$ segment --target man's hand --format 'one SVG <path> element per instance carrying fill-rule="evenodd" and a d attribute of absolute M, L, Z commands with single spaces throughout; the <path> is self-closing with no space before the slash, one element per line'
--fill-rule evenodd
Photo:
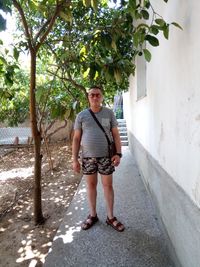
<path fill-rule="evenodd" d="M 80 173 L 81 168 L 80 164 L 78 160 L 73 160 L 72 167 L 74 171 L 75 172 Z"/>
<path fill-rule="evenodd" d="M 112 160 L 113 166 L 117 167 L 120 163 L 120 157 L 118 155 L 114 155 L 111 160 Z"/>

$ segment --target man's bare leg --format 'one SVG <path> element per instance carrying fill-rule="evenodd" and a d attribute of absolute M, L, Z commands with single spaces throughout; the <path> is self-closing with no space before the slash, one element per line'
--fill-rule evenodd
<path fill-rule="evenodd" d="M 116 230 L 121 232 L 122 231 L 125 229 L 124 225 L 120 222 L 118 221 L 116 217 L 115 218 L 113 214 L 114 202 L 114 194 L 113 183 L 113 179 L 112 174 L 110 175 L 102 175 L 102 183 L 104 190 L 104 195 L 106 200 L 107 208 L 107 221 L 106 219 L 107 224 L 111 225 Z"/>
<path fill-rule="evenodd" d="M 103 188 L 104 190 L 104 194 L 106 202 L 107 208 L 107 215 L 109 219 L 112 219 L 113 217 L 114 198 L 113 181 L 112 174 L 110 175 L 101 175 Z"/>
<path fill-rule="evenodd" d="M 90 211 L 90 215 L 93 217 L 95 217 L 97 213 L 96 212 L 96 206 L 97 190 L 97 184 L 98 180 L 97 177 L 97 173 L 89 175 L 86 175 L 87 188 L 87 192 L 88 200 Z"/>

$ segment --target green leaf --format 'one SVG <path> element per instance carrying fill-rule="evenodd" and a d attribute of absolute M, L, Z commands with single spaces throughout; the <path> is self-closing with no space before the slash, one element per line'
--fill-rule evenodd
<path fill-rule="evenodd" d="M 163 33 L 164 36 L 167 40 L 169 37 L 169 25 L 168 25 L 164 28 Z"/>
<path fill-rule="evenodd" d="M 150 6 L 150 1 L 149 0 L 145 0 L 145 2 L 144 6 L 147 8 L 151 7 Z"/>
<path fill-rule="evenodd" d="M 120 83 L 122 78 L 120 70 L 117 68 L 115 68 L 114 71 L 114 76 L 117 83 Z"/>
<path fill-rule="evenodd" d="M 19 57 L 19 52 L 16 47 L 14 47 L 13 54 L 14 57 L 17 61 Z"/>
<path fill-rule="evenodd" d="M 29 0 L 29 4 L 31 9 L 37 11 L 38 7 L 38 5 L 35 1 L 31 0 Z"/>
<path fill-rule="evenodd" d="M 96 72 L 96 66 L 94 62 L 93 61 L 90 65 L 90 69 L 89 74 L 90 80 L 93 80 L 95 76 Z"/>
<path fill-rule="evenodd" d="M 176 27 L 177 27 L 182 30 L 184 29 L 177 23 L 175 22 L 170 23 L 175 26 Z"/>
<path fill-rule="evenodd" d="M 146 35 L 145 40 L 146 40 L 153 46 L 159 46 L 159 40 L 155 37 L 151 35 Z"/>
<path fill-rule="evenodd" d="M 112 40 L 111 47 L 116 51 L 117 51 L 117 47 L 115 42 L 116 41 Z"/>
<path fill-rule="evenodd" d="M 0 63 L 7 64 L 6 60 L 1 56 L 0 57 Z"/>
<path fill-rule="evenodd" d="M 134 46 L 137 47 L 139 43 L 139 34 L 140 36 L 139 32 L 135 32 L 137 33 L 134 33 L 133 40 L 134 42 Z"/>
<path fill-rule="evenodd" d="M 98 10 L 98 1 L 96 0 L 91 0 L 91 5 L 92 7 L 95 11 L 96 13 Z"/>
<path fill-rule="evenodd" d="M 142 19 L 142 16 L 138 11 L 137 9 L 135 12 L 135 19 Z"/>
<path fill-rule="evenodd" d="M 147 20 L 149 19 L 149 13 L 145 10 L 141 10 L 142 17 Z"/>
<path fill-rule="evenodd" d="M 9 86 L 13 85 L 13 79 L 11 77 L 10 73 L 8 72 L 6 73 L 5 74 L 5 84 Z"/>
<path fill-rule="evenodd" d="M 165 25 L 165 21 L 162 19 L 155 19 L 155 22 L 162 27 Z"/>
<path fill-rule="evenodd" d="M 71 10 L 67 10 L 67 12 L 60 11 L 59 16 L 60 14 L 61 19 L 62 17 L 63 19 L 71 24 L 72 24 L 72 14 Z"/>
<path fill-rule="evenodd" d="M 136 5 L 136 0 L 133 0 L 129 1 L 129 7 L 133 9 L 136 9 L 137 3 Z"/>
<path fill-rule="evenodd" d="M 88 76 L 90 72 L 90 68 L 88 68 L 83 74 L 83 78 L 89 77 Z"/>
<path fill-rule="evenodd" d="M 83 0 L 83 5 L 86 7 L 90 7 L 91 3 L 91 0 Z"/>
<path fill-rule="evenodd" d="M 143 49 L 143 51 L 145 58 L 147 62 L 150 62 L 151 58 L 151 54 L 149 50 L 145 49 Z"/>
<path fill-rule="evenodd" d="M 159 32 L 158 28 L 156 27 L 158 26 L 152 25 L 150 28 L 150 32 L 154 34 L 155 35 L 157 35 Z"/>
<path fill-rule="evenodd" d="M 40 86 L 38 86 L 37 89 L 36 94 L 36 98 L 37 102 L 41 101 L 42 98 L 44 98 L 44 88 Z"/>
<path fill-rule="evenodd" d="M 165 0 L 163 1 L 167 3 L 168 1 L 169 0 Z"/>
<path fill-rule="evenodd" d="M 10 9 L 11 3 L 11 1 L 9 0 L 10 1 L 6 0 L 0 0 L 0 9 L 4 11 L 6 13 L 10 12 L 11 14 L 11 7 Z"/>
<path fill-rule="evenodd" d="M 85 46 L 83 46 L 80 51 L 79 54 L 83 56 L 85 56 L 87 53 L 87 47 Z"/>

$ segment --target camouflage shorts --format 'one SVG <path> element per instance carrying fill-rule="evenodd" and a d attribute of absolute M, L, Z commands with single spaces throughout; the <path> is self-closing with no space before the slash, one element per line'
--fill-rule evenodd
<path fill-rule="evenodd" d="M 83 158 L 82 161 L 82 168 L 83 174 L 88 175 L 93 174 L 98 172 L 103 175 L 108 175 L 112 174 L 115 170 L 114 165 L 113 167 L 112 162 L 110 158 L 106 157 L 102 157 L 96 158 L 90 157 L 88 158 Z"/>

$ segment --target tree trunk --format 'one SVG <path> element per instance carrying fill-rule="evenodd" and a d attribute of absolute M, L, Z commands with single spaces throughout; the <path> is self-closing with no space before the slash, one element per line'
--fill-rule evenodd
<path fill-rule="evenodd" d="M 30 53 L 31 55 L 30 86 L 30 115 L 32 134 L 34 142 L 34 155 L 35 159 L 34 170 L 34 216 L 35 224 L 42 224 L 44 221 L 44 219 L 42 211 L 41 190 L 41 166 L 42 162 L 41 147 L 41 133 L 39 128 L 38 130 L 38 123 L 36 105 L 36 99 L 35 95 L 36 87 L 36 53 L 34 49 L 31 49 Z"/>

